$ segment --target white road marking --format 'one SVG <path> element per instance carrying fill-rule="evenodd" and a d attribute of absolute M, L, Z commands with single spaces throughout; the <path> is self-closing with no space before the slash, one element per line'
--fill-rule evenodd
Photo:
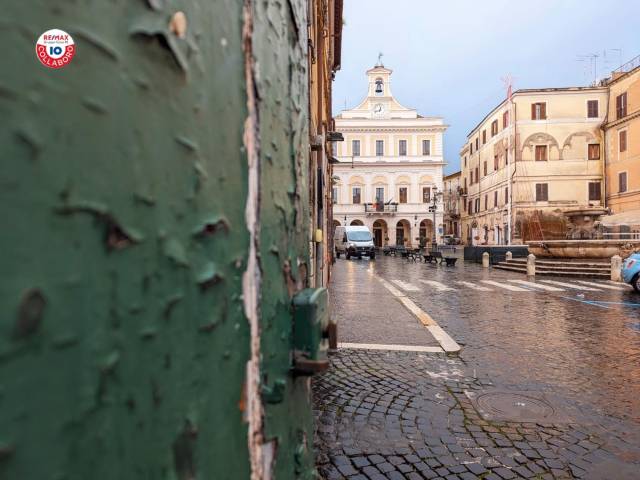
<path fill-rule="evenodd" d="M 442 353 L 443 351 L 442 347 L 428 346 L 420 346 L 398 345 L 374 344 L 345 343 L 338 343 L 338 348 L 373 350 L 403 351 L 423 352 L 430 353 Z"/>
<path fill-rule="evenodd" d="M 421 323 L 425 326 L 440 345 L 443 350 L 448 353 L 454 353 L 459 352 L 461 348 L 442 328 L 438 326 L 437 322 L 402 293 L 382 278 L 378 276 L 378 279 L 391 293 L 399 301 L 419 319 Z"/>
<path fill-rule="evenodd" d="M 385 280 L 379 277 L 378 278 L 378 279 L 383 285 L 388 290 L 396 297 L 401 297 L 405 296 L 405 294 L 399 290 L 397 289 Z"/>
<path fill-rule="evenodd" d="M 434 325 L 426 327 L 437 341 L 445 352 L 456 352 L 460 351 L 461 347 L 438 325 Z"/>
<path fill-rule="evenodd" d="M 529 292 L 532 290 L 530 290 L 512 285 L 504 284 L 495 281 L 485 280 L 481 280 L 481 282 L 487 284 L 491 285 L 508 290 L 512 291 L 523 292 Z"/>
<path fill-rule="evenodd" d="M 607 289 L 620 291 L 624 291 L 625 289 L 620 287 L 601 283 L 597 283 L 593 282 L 576 280 L 576 282 L 587 285 L 595 287 Z"/>
<path fill-rule="evenodd" d="M 578 285 L 569 283 L 550 280 L 540 280 L 540 282 L 548 283 L 549 284 L 561 286 L 572 289 L 586 291 L 603 291 L 596 288 L 589 287 L 582 285 Z"/>
<path fill-rule="evenodd" d="M 624 283 L 610 280 L 605 281 L 610 284 L 611 284 L 622 287 L 623 288 L 629 289 L 633 289 L 633 287 L 631 285 Z"/>
<path fill-rule="evenodd" d="M 545 285 L 539 284 L 533 282 L 522 280 L 508 280 L 513 283 L 517 283 L 521 285 L 543 290 L 547 291 L 558 292 L 562 292 L 566 290 L 559 288 Z"/>
<path fill-rule="evenodd" d="M 439 282 L 430 280 L 424 280 L 420 279 L 419 281 L 434 288 L 438 291 L 442 292 L 447 291 L 454 291 L 456 290 L 443 284 Z"/>
<path fill-rule="evenodd" d="M 406 291 L 415 292 L 419 292 L 420 290 L 419 288 L 412 284 L 397 279 L 393 279 L 392 282 L 399 286 L 401 288 Z"/>
<path fill-rule="evenodd" d="M 478 291 L 493 291 L 492 289 L 474 284 L 470 282 L 462 281 L 457 281 L 456 283 Z"/>

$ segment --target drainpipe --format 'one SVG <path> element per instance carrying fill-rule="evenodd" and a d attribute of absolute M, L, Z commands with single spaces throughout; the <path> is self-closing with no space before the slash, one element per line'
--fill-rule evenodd
<path fill-rule="evenodd" d="M 513 212 L 513 198 L 514 182 L 513 180 L 516 174 L 517 168 L 517 155 L 516 151 L 517 141 L 517 121 L 516 104 L 511 100 L 513 108 L 513 128 L 514 132 L 513 139 L 513 158 L 512 162 L 513 166 L 513 172 L 510 178 L 509 185 L 509 219 L 508 217 L 509 225 L 509 245 L 511 245 L 513 236 L 512 228 L 513 224 L 512 218 Z"/>
<path fill-rule="evenodd" d="M 606 163 L 608 155 L 607 132 L 607 128 L 609 113 L 609 105 L 610 97 L 609 88 L 607 88 L 606 113 L 603 123 L 601 124 L 601 128 L 603 132 L 604 141 L 604 145 L 602 159 L 602 173 L 603 177 L 602 186 L 602 192 L 603 196 L 602 201 L 604 207 L 608 208 L 607 196 L 606 169 Z"/>

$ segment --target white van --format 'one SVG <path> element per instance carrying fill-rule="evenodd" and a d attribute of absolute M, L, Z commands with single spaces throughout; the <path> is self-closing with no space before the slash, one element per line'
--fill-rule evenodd
<path fill-rule="evenodd" d="M 371 232 L 367 226 L 339 226 L 335 228 L 334 241 L 336 257 L 339 258 L 343 252 L 347 260 L 354 256 L 360 258 L 365 254 L 371 259 L 375 259 L 375 249 Z"/>

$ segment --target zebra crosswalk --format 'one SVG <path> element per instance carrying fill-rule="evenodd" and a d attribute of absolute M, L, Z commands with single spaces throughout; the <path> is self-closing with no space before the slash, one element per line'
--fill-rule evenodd
<path fill-rule="evenodd" d="M 419 281 L 434 288 L 438 291 L 442 292 L 447 291 L 454 291 L 455 289 L 448 286 L 442 283 L 436 281 L 419 279 Z"/>
<path fill-rule="evenodd" d="M 561 292 L 565 290 L 557 287 L 555 287 L 541 284 L 523 280 L 509 280 L 510 282 L 515 283 L 528 287 L 548 291 Z"/>
<path fill-rule="evenodd" d="M 445 283 L 435 280 L 417 279 L 418 284 L 398 279 L 391 279 L 392 283 L 405 292 L 424 292 L 433 293 L 462 291 L 469 290 L 481 292 L 506 291 L 523 293 L 528 292 L 548 293 L 555 292 L 564 292 L 568 290 L 575 290 L 585 292 L 627 291 L 627 285 L 604 281 L 598 282 L 593 281 L 575 280 L 559 281 L 542 279 L 535 281 L 519 279 L 509 279 L 505 281 L 487 280 L 480 280 L 476 282 L 457 280 L 450 283 Z"/>

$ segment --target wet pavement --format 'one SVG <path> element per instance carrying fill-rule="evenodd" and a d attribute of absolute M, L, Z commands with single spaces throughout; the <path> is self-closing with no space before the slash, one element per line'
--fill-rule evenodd
<path fill-rule="evenodd" d="M 338 321 L 340 342 L 431 345 L 429 336 L 423 344 L 415 332 L 424 327 L 415 319 L 410 327 L 406 309 L 387 291 L 380 288 L 382 277 L 430 315 L 463 348 L 459 355 L 390 351 L 342 349 L 332 357 L 332 370 L 314 380 L 319 471 L 326 479 L 455 478 L 640 478 L 640 297 L 625 286 L 599 281 L 589 284 L 566 278 L 537 277 L 532 286 L 522 274 L 482 268 L 475 264 L 460 264 L 452 268 L 414 263 L 398 258 L 381 257 L 374 262 L 339 260 L 335 266 L 331 297 Z"/>

